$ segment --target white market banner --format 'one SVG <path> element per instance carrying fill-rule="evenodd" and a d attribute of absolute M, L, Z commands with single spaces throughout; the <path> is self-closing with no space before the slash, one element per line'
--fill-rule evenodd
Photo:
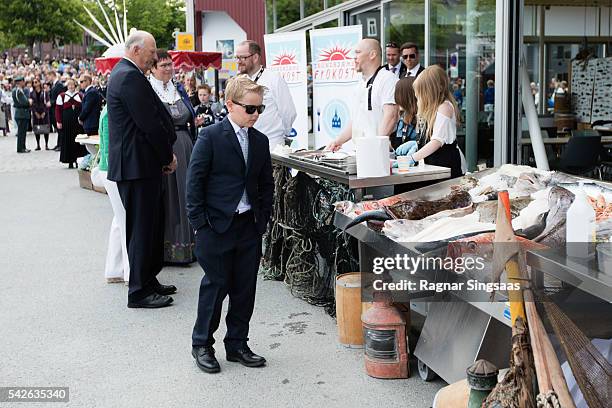
<path fill-rule="evenodd" d="M 290 146 L 295 149 L 308 149 L 308 118 L 307 95 L 307 63 L 306 40 L 304 31 L 296 31 L 298 32 L 267 34 L 264 37 L 267 63 L 266 68 L 279 73 L 285 80 L 289 88 L 297 113 L 290 136 L 293 140 Z"/>
<path fill-rule="evenodd" d="M 337 137 L 350 121 L 354 101 L 353 101 L 361 75 L 354 70 L 354 49 L 362 37 L 362 25 L 335 28 L 316 29 L 310 30 L 310 40 L 312 56 L 313 96 L 313 131 L 315 139 L 315 149 L 326 145 Z M 348 142 L 343 146 L 343 150 L 353 150 L 352 142 Z"/>

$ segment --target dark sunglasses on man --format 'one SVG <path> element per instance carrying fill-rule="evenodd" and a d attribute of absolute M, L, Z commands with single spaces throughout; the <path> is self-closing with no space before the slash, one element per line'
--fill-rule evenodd
<path fill-rule="evenodd" d="M 414 53 L 410 53 L 412 54 L 406 54 L 402 55 L 402 59 L 406 60 L 407 59 L 416 59 L 416 54 Z"/>
<path fill-rule="evenodd" d="M 244 107 L 247 114 L 253 114 L 257 111 L 260 115 L 263 113 L 265 109 L 265 105 L 248 105 L 240 103 L 241 102 L 234 101 L 234 104 Z"/>
<path fill-rule="evenodd" d="M 394 42 L 390 42 L 386 44 L 386 48 L 399 48 L 399 46 Z"/>

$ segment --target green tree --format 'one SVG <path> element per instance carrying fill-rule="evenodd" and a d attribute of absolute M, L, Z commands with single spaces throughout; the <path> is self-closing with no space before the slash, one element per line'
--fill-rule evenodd
<path fill-rule="evenodd" d="M 125 2 L 128 10 L 128 26 L 147 31 L 155 37 L 158 47 L 163 48 L 169 48 L 174 46 L 174 38 L 171 36 L 174 30 L 184 31 L 185 27 L 185 18 L 184 1 L 180 0 L 129 0 Z"/>
<path fill-rule="evenodd" d="M 38 41 L 64 43 L 76 42 L 82 37 L 82 31 L 71 20 L 80 16 L 79 4 L 78 0 L 0 0 L 0 30 L 2 34 L 3 45 L 12 46 L 23 44 L 30 46 Z"/>

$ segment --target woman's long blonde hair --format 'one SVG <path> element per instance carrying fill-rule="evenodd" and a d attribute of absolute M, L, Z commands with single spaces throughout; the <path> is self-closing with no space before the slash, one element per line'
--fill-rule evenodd
<path fill-rule="evenodd" d="M 457 121 L 459 121 L 459 111 L 455 100 L 450 90 L 449 81 L 447 74 L 439 65 L 433 65 L 426 68 L 416 79 L 413 84 L 414 91 L 417 98 L 418 114 L 419 121 L 424 121 L 427 126 L 426 134 L 427 140 L 431 139 L 438 107 L 448 100 L 452 103 Z"/>

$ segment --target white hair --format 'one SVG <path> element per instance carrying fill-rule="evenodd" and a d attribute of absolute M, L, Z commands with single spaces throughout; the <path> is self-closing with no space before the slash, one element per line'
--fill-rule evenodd
<path fill-rule="evenodd" d="M 125 47 L 126 51 L 130 51 L 134 47 L 144 48 L 145 42 L 145 38 L 151 35 L 145 31 L 135 31 L 130 33 L 125 43 Z"/>

